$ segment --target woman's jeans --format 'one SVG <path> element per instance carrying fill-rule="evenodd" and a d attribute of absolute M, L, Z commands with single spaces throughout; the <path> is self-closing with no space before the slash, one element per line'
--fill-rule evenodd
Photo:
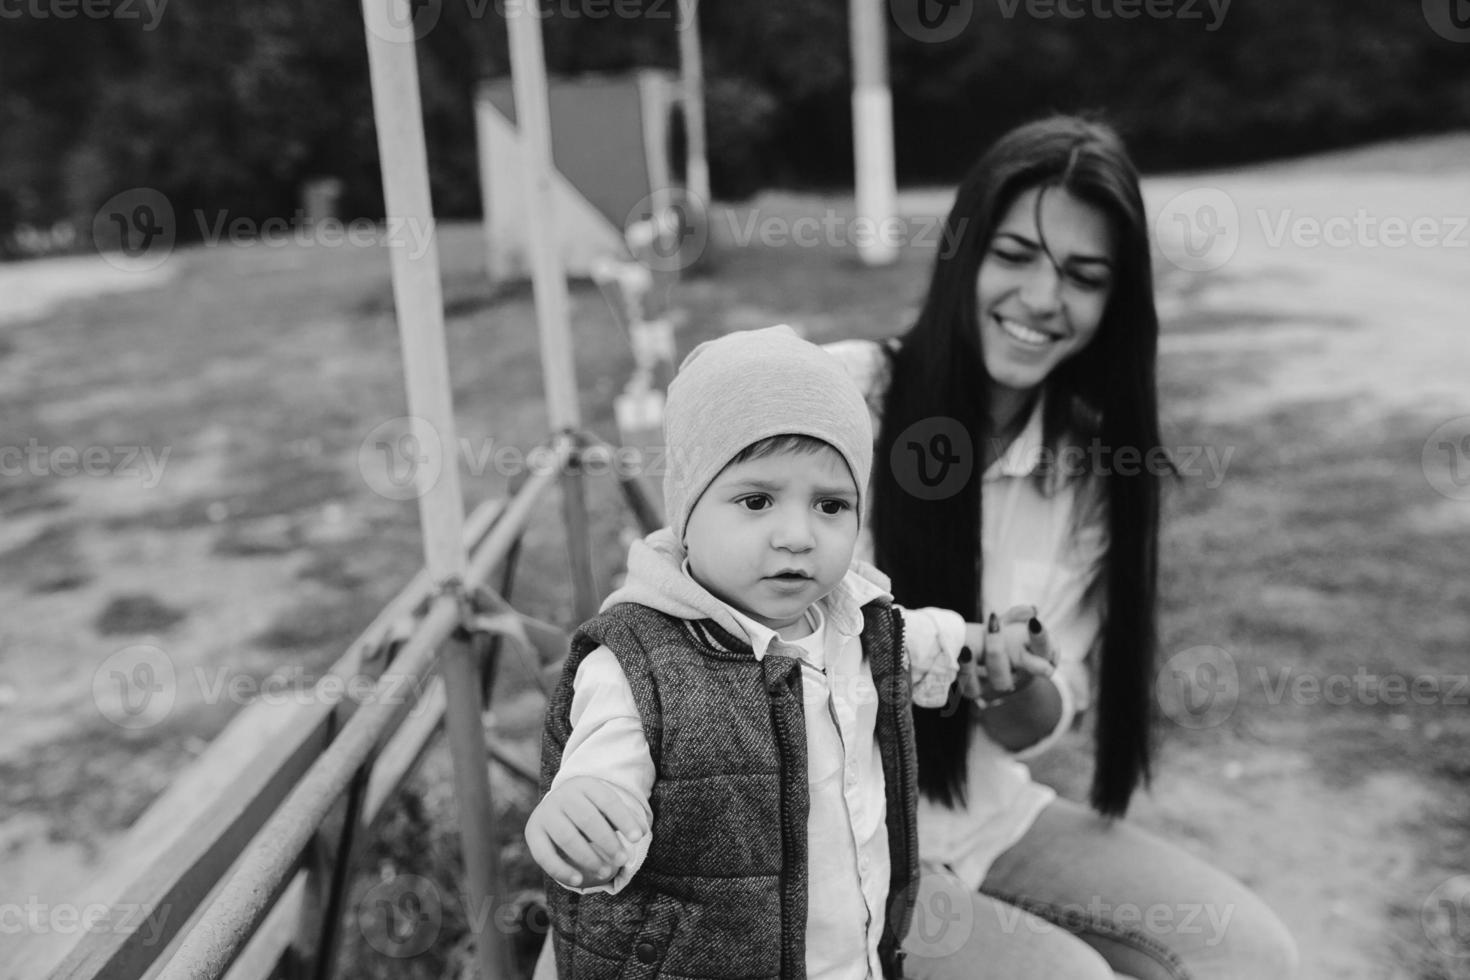
<path fill-rule="evenodd" d="M 1276 915 L 1238 881 L 1203 861 L 1123 821 L 1109 823 L 1082 806 L 1058 798 L 1045 809 L 1025 836 L 998 859 L 976 894 L 947 872 L 926 867 L 913 924 L 906 942 L 906 976 L 918 980 L 1062 980 L 1123 975 L 1141 980 L 1275 980 L 1293 975 L 1297 960 L 1296 945 Z"/>

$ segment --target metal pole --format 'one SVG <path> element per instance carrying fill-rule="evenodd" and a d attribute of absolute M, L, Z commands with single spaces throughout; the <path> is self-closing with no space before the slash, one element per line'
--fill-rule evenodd
<path fill-rule="evenodd" d="M 523 150 L 529 220 L 527 231 L 531 255 L 535 308 L 540 332 L 543 371 L 549 415 L 552 429 L 570 442 L 570 434 L 580 428 L 580 412 L 570 331 L 566 277 L 558 249 L 557 220 L 552 180 L 553 168 L 547 88 L 538 0 L 522 0 L 506 5 L 517 122 Z M 563 512 L 573 576 L 576 616 L 587 619 L 596 612 L 597 592 L 592 569 L 584 488 L 573 444 L 571 464 L 562 477 Z"/>
<path fill-rule="evenodd" d="M 883 233 L 894 217 L 896 196 L 891 95 L 889 88 L 884 17 L 886 6 L 881 0 L 849 0 L 850 25 L 854 83 L 852 101 L 854 134 L 856 218 L 873 224 L 872 233 L 857 235 L 860 257 L 867 265 L 886 265 L 896 260 L 899 250 Z"/>
<path fill-rule="evenodd" d="M 221 885 L 164 968 L 156 974 L 158 980 L 195 980 L 222 976 L 289 883 L 303 851 L 358 770 L 411 710 L 415 691 L 432 668 L 438 648 L 457 626 L 458 607 L 446 597 L 435 602 L 412 639 L 406 644 L 370 702 L 363 704 L 268 820 L 238 860 L 234 873 Z"/>
<path fill-rule="evenodd" d="M 580 447 L 574 447 L 574 461 L 568 466 L 561 479 L 564 524 L 572 576 L 574 608 L 574 615 L 578 622 L 584 622 L 596 615 L 600 602 L 600 595 L 596 585 L 591 550 L 590 522 L 585 501 L 585 483 L 579 462 Z M 563 436 L 570 443 L 573 436 Z"/>
<path fill-rule="evenodd" d="M 581 427 L 570 329 L 569 304 L 565 271 L 558 247 L 556 202 L 553 190 L 553 166 L 547 88 L 538 0 L 520 0 L 505 4 L 517 122 L 523 154 L 528 220 L 527 234 L 531 261 L 535 311 L 540 332 L 543 373 L 551 428 L 560 433 Z"/>
<path fill-rule="evenodd" d="M 395 303 L 405 370 L 408 406 L 421 447 L 439 447 L 440 465 L 415 468 L 426 567 L 435 583 L 463 582 L 468 562 L 462 544 L 463 507 L 458 474 L 458 442 L 453 413 L 443 321 L 443 307 L 414 42 L 413 4 L 406 4 L 408 15 L 380 0 L 363 0 L 374 108 L 388 222 L 419 222 L 425 234 L 412 237 L 429 245 L 418 257 L 402 247 L 390 250 Z M 512 962 L 507 944 L 486 913 L 499 889 L 490 842 L 493 813 L 477 683 L 451 681 L 474 677 L 475 666 L 468 643 L 449 642 L 441 665 L 446 677 L 446 706 L 465 865 L 466 893 L 477 914 L 471 922 L 481 977 L 487 979 L 510 977 Z M 463 737 L 471 727 L 479 737 Z"/>
<path fill-rule="evenodd" d="M 698 6 L 699 0 L 687 0 L 676 5 L 680 18 L 677 28 L 681 71 L 681 82 L 686 138 L 686 188 L 702 207 L 710 203 L 710 190 L 705 125 L 704 84 L 701 43 L 699 33 Z"/>

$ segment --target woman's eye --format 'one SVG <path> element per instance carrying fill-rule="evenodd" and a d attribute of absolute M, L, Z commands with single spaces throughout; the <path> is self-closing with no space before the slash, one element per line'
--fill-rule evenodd
<path fill-rule="evenodd" d="M 1105 288 L 1109 285 L 1109 277 L 1073 271 L 1068 272 L 1068 278 L 1079 287 L 1088 290 L 1099 290 Z"/>
<path fill-rule="evenodd" d="M 1031 254 L 1028 252 L 1011 249 L 994 248 L 991 253 L 1004 263 L 1016 265 L 1023 264 L 1030 260 Z"/>
<path fill-rule="evenodd" d="M 848 502 L 836 499 L 828 499 L 819 502 L 818 506 L 823 514 L 830 516 L 835 516 L 851 508 L 851 506 Z"/>
<path fill-rule="evenodd" d="M 759 511 L 763 510 L 770 505 L 770 498 L 763 494 L 746 496 L 738 499 L 737 504 L 750 511 Z"/>

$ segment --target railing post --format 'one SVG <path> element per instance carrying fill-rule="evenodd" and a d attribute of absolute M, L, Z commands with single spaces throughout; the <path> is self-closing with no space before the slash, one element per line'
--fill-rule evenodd
<path fill-rule="evenodd" d="M 439 467 L 418 466 L 414 471 L 427 570 L 440 589 L 464 589 L 468 563 L 461 543 L 463 511 L 458 472 L 458 447 L 444 332 L 442 291 L 430 193 L 416 57 L 414 20 L 418 4 L 363 0 L 374 113 L 388 222 L 421 222 L 425 227 L 427 248 L 415 255 L 402 248 L 389 249 L 410 416 L 421 444 L 441 446 Z M 499 885 L 492 849 L 485 845 L 493 815 L 489 800 L 488 761 L 480 711 L 480 690 L 468 641 L 456 635 L 443 652 L 441 665 L 446 681 L 446 717 L 450 728 L 456 796 L 460 808 L 467 896 L 477 915 L 489 909 Z M 482 980 L 506 980 L 508 959 L 505 943 L 489 921 L 470 918 Z M 461 630 L 466 608 L 460 594 Z"/>

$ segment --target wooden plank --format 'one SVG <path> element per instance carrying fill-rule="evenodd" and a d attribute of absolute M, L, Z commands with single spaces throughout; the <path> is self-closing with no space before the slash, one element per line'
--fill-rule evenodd
<path fill-rule="evenodd" d="M 421 762 L 443 722 L 444 694 L 442 678 L 435 678 L 413 712 L 377 757 L 363 811 L 363 831 L 370 833 L 391 797 Z M 260 927 L 225 976 L 223 980 L 269 980 L 295 937 L 295 924 L 302 908 L 307 873 L 301 871 L 285 890 Z M 534 789 L 540 784 L 534 758 L 527 758 L 525 752 L 487 735 L 487 750 L 492 760 L 503 767 L 515 778 Z"/>
<path fill-rule="evenodd" d="M 409 710 L 413 687 L 428 675 L 440 647 L 458 623 L 459 610 L 453 598 L 445 596 L 435 601 L 415 637 L 404 647 L 386 678 L 381 696 L 361 705 L 337 736 L 273 814 L 236 863 L 235 870 L 183 940 L 178 953 L 159 976 L 161 980 L 197 980 L 222 976 L 243 948 L 293 874 L 300 855 L 353 776 Z"/>
<path fill-rule="evenodd" d="M 105 871 L 82 905 L 95 902 L 112 908 L 169 910 L 161 924 L 165 932 L 144 950 L 140 936 L 116 930 L 87 931 L 69 950 L 21 950 L 15 957 L 27 961 L 29 975 L 42 975 L 50 967 L 52 978 L 110 976 L 101 971 L 112 964 L 136 964 L 157 956 L 302 775 L 327 746 L 332 732 L 349 716 L 355 703 L 345 698 L 335 705 L 322 700 L 303 705 L 273 705 L 259 701 L 241 710 L 209 748 L 184 770 L 113 848 L 122 859 Z M 431 580 L 422 572 L 386 606 L 329 672 L 344 679 L 357 675 L 364 656 L 380 647 L 396 623 L 422 605 L 431 593 Z M 508 508 L 504 501 L 495 499 L 478 508 L 465 528 L 467 545 L 483 542 Z M 489 570 L 495 555 L 480 563 Z"/>
<path fill-rule="evenodd" d="M 237 777 L 233 790 L 215 800 L 174 839 L 168 856 L 143 868 L 121 897 L 109 903 L 109 908 L 136 921 L 141 911 L 149 913 L 132 932 L 119 928 L 88 932 L 51 974 L 52 980 L 88 980 L 95 977 L 132 977 L 142 975 L 184 925 L 192 911 L 199 906 L 258 829 L 329 744 L 331 711 L 312 711 L 312 706 L 296 706 L 288 729 L 266 743 L 258 756 L 245 767 L 233 770 Z"/>
<path fill-rule="evenodd" d="M 230 966 L 270 908 L 318 826 L 357 770 L 402 722 L 414 704 L 413 693 L 422 688 L 438 650 L 458 623 L 459 611 L 453 597 L 443 596 L 433 602 L 423 622 L 392 664 L 381 697 L 361 706 L 250 844 L 230 876 L 185 937 L 179 951 L 159 975 L 162 980 L 193 980 L 218 977 Z M 503 525 L 513 512 L 523 522 L 529 507 L 517 506 L 522 497 L 537 498 L 545 484 L 529 479 L 503 517 L 485 538 L 472 566 L 493 569 L 522 530 Z"/>

